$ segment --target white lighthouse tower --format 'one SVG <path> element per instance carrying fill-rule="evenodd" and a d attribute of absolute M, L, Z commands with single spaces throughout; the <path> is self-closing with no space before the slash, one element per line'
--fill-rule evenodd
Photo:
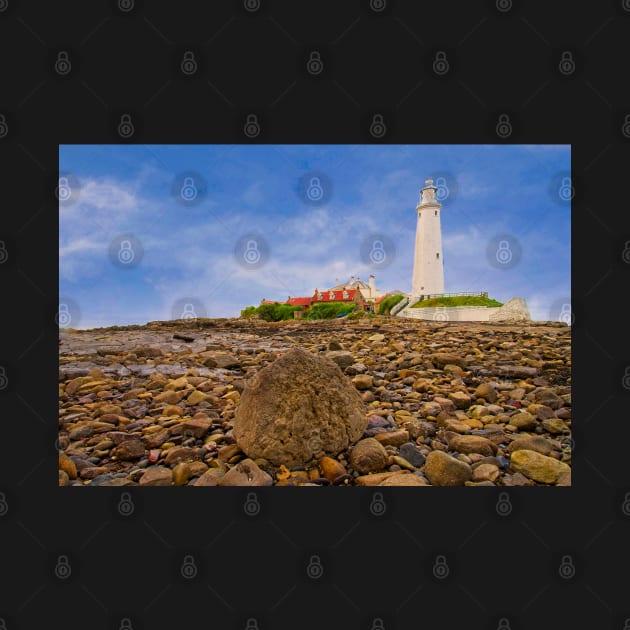
<path fill-rule="evenodd" d="M 437 187 L 433 185 L 433 179 L 427 179 L 424 186 L 420 192 L 420 201 L 416 208 L 417 212 L 417 221 L 412 288 L 412 296 L 416 297 L 444 293 L 444 281 L 441 228 L 440 215 L 441 205 L 436 198 Z"/>

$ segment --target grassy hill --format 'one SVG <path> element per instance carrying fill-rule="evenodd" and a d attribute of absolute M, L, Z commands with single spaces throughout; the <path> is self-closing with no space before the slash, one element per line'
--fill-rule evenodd
<path fill-rule="evenodd" d="M 412 308 L 441 307 L 470 306 L 501 307 L 503 303 L 491 298 L 478 296 L 450 296 L 445 297 L 431 298 L 415 303 Z"/>
<path fill-rule="evenodd" d="M 389 315 L 392 308 L 402 300 L 405 296 L 400 293 L 389 295 L 382 300 L 379 306 L 379 314 Z"/>

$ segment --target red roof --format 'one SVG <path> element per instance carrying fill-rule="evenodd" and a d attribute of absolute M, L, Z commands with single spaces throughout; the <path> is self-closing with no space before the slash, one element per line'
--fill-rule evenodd
<path fill-rule="evenodd" d="M 312 297 L 289 297 L 284 304 L 295 305 L 310 306 L 312 301 Z"/>
<path fill-rule="evenodd" d="M 315 292 L 312 298 L 311 298 L 313 302 L 341 302 L 352 301 L 354 298 L 356 293 L 356 289 L 345 290 L 346 296 L 344 296 L 344 290 L 330 290 Z"/>

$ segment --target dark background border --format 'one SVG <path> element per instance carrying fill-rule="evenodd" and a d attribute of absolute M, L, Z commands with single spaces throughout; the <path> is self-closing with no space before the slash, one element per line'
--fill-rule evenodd
<path fill-rule="evenodd" d="M 630 613 L 627 595 L 630 513 L 626 365 L 630 363 L 625 309 L 616 298 L 625 295 L 630 267 L 622 255 L 630 236 L 626 197 L 630 134 L 624 123 L 629 114 L 630 2 L 509 0 L 423 3 L 412 1 L 259 0 L 261 4 L 214 0 L 210 2 L 138 0 L 36 2 L 0 0 L 0 178 L 3 196 L 0 231 L 8 256 L 1 266 L 3 329 L 0 360 L 8 385 L 0 390 L 2 475 L 0 482 L 0 618 L 6 627 L 121 628 L 226 627 L 233 628 L 487 628 L 624 628 Z M 424 492 L 387 489 L 383 496 L 390 509 L 377 519 L 369 513 L 370 490 L 305 492 L 291 489 L 257 492 L 261 510 L 253 517 L 243 512 L 244 492 L 131 491 L 134 509 L 127 518 L 118 514 L 119 488 L 83 492 L 56 487 L 57 376 L 58 204 L 55 194 L 59 143 L 498 143 L 571 143 L 575 197 L 572 205 L 574 437 L 573 488 L 509 489 L 513 509 L 503 517 L 496 509 L 498 490 L 447 489 Z M 179 71 L 184 51 L 193 50 L 199 67 L 192 77 Z M 256 113 L 262 131 L 253 141 L 242 133 L 249 113 Z M 382 115 L 388 132 L 376 140 L 368 131 L 375 112 Z M 319 52 L 324 69 L 315 77 L 305 70 L 312 51 Z M 193 580 L 181 577 L 183 556 L 193 555 L 197 570 Z M 117 128 L 122 114 L 130 115 L 135 134 L 122 139 Z M 437 555 L 447 559 L 449 576 L 437 580 L 432 569 Z M 497 136 L 496 124 L 507 113 L 512 127 L 508 138 Z M 434 74 L 436 52 L 446 52 L 448 72 Z M 316 555 L 323 573 L 313 580 L 305 570 Z M 54 70 L 62 50 L 71 64 L 66 75 Z M 568 75 L 558 69 L 568 51 L 574 63 Z M 70 572 L 58 574 L 59 556 L 67 556 Z M 558 571 L 567 555 L 574 570 Z"/>

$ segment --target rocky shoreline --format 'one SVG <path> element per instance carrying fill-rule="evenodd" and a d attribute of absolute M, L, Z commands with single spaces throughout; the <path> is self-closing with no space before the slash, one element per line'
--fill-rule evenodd
<path fill-rule="evenodd" d="M 400 318 L 375 317 L 355 320 L 290 321 L 270 323 L 254 319 L 218 319 L 151 322 L 146 325 L 59 332 L 59 485 L 64 486 L 266 486 L 388 486 L 522 486 L 571 485 L 571 328 L 555 322 L 498 323 L 424 322 Z M 318 458 L 304 466 L 276 465 L 262 458 L 252 459 L 240 449 L 234 436 L 234 419 L 243 391 L 260 370 L 295 346 L 334 361 L 359 393 L 365 411 L 366 429 L 358 442 L 339 453 Z"/>

